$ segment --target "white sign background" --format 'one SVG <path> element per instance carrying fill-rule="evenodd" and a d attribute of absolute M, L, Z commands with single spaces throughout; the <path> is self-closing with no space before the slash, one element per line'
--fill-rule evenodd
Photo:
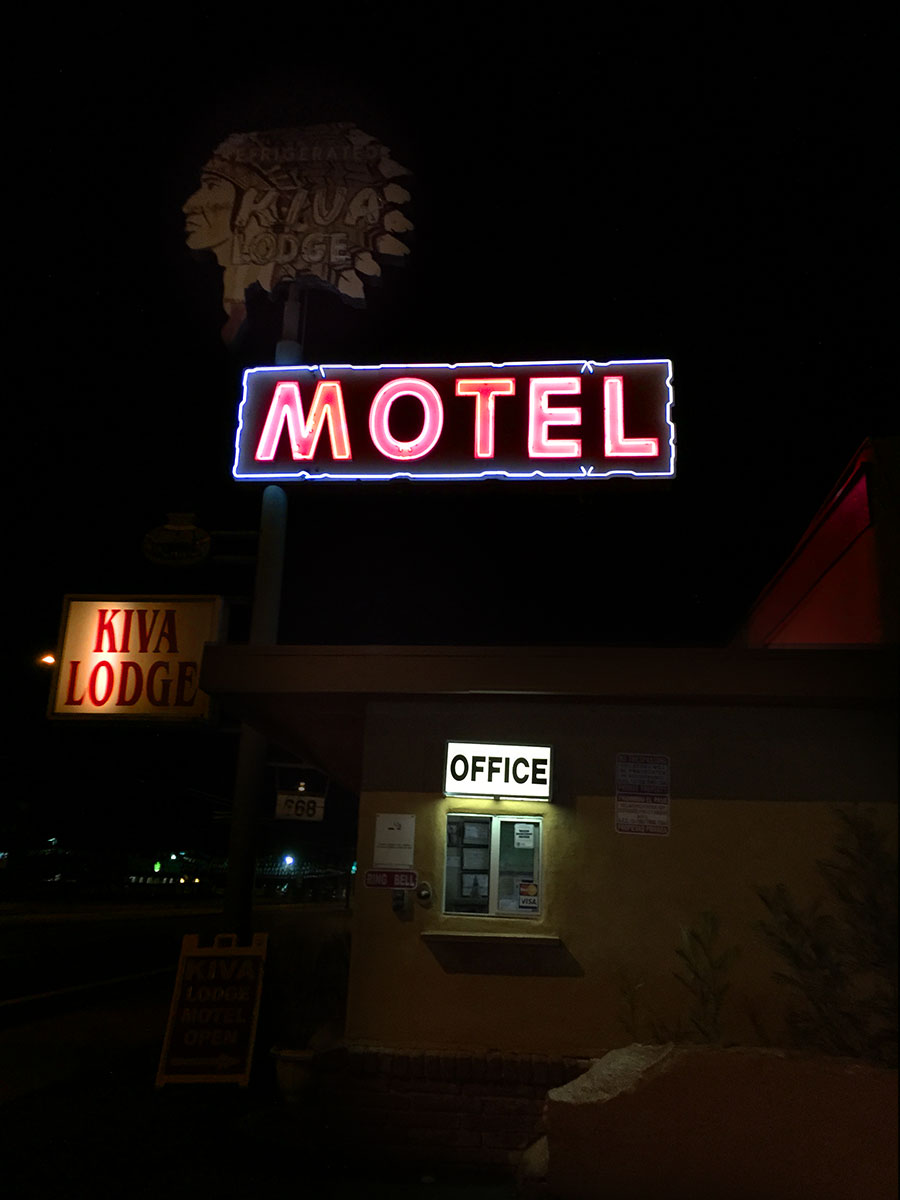
<path fill-rule="evenodd" d="M 552 748 L 548 746 L 532 746 L 471 742 L 447 742 L 444 775 L 444 794 L 448 796 L 495 797 L 547 801 L 551 799 L 552 776 Z M 457 776 L 463 759 L 466 764 L 465 775 L 459 779 L 454 774 L 455 763 Z M 473 770 L 474 759 L 480 760 L 477 771 Z M 534 781 L 534 774 L 538 774 L 539 782 Z"/>
<path fill-rule="evenodd" d="M 190 596 L 128 595 L 104 597 L 67 596 L 62 642 L 49 716 L 86 720 L 97 719 L 186 721 L 208 716 L 210 699 L 198 687 L 199 670 L 205 643 L 217 641 L 222 600 L 215 596 Z"/>
<path fill-rule="evenodd" d="M 410 867 L 414 866 L 415 814 L 376 814 L 373 867 Z"/>

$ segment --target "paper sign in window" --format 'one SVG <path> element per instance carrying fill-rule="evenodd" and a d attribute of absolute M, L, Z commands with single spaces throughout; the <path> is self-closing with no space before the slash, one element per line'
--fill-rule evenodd
<path fill-rule="evenodd" d="M 489 870 L 490 866 L 490 852 L 488 847 L 472 847 L 466 846 L 463 850 L 463 870 Z"/>
<path fill-rule="evenodd" d="M 470 822 L 468 821 L 464 823 L 464 840 L 466 844 L 471 844 L 488 845 L 490 838 L 490 822 Z"/>
<path fill-rule="evenodd" d="M 534 845 L 534 838 L 535 826 L 530 823 L 516 823 L 514 827 L 514 849 L 533 849 Z"/>
<path fill-rule="evenodd" d="M 487 873 L 463 873 L 462 878 L 462 894 L 464 897 L 479 898 L 484 898 L 488 896 L 489 886 L 489 877 Z"/>

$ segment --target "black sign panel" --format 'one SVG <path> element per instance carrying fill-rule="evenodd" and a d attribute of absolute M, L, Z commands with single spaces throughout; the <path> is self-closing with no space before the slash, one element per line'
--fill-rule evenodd
<path fill-rule="evenodd" d="M 246 1086 L 249 1079 L 259 1006 L 267 941 L 267 934 L 255 934 L 250 945 L 238 946 L 234 935 L 218 935 L 211 947 L 200 947 L 197 935 L 184 936 L 167 1029 L 156 1081 L 157 1086 L 175 1082 L 231 1082 Z"/>
<path fill-rule="evenodd" d="M 619 476 L 666 477 L 674 475 L 676 450 L 669 359 L 601 363 L 588 360 L 489 364 L 357 366 L 320 365 L 253 368 L 245 372 L 236 439 L 235 478 L 253 480 L 516 479 L 601 479 Z"/>

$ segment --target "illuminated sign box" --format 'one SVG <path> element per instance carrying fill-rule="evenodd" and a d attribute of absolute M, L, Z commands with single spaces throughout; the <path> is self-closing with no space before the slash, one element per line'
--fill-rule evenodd
<path fill-rule="evenodd" d="M 530 746 L 472 742 L 458 742 L 448 741 L 446 747 L 444 778 L 444 795 L 450 797 L 472 797 L 547 801 L 551 799 L 552 777 L 552 748 L 548 746 Z"/>
<path fill-rule="evenodd" d="M 209 717 L 209 697 L 198 687 L 200 663 L 205 643 L 219 640 L 222 606 L 219 596 L 136 596 L 102 597 L 70 596 L 65 598 L 61 644 L 48 716 L 77 719 L 115 718 L 133 720 L 195 721 Z"/>
<path fill-rule="evenodd" d="M 675 433 L 672 421 L 671 362 L 667 359 L 602 362 L 586 360 L 539 362 L 383 365 L 379 366 L 319 365 L 251 368 L 244 373 L 233 473 L 240 480 L 526 479 L 601 479 L 615 477 L 672 477 L 675 469 Z"/>

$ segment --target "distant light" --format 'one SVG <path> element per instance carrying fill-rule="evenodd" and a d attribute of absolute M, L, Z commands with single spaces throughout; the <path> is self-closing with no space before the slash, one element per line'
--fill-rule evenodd
<path fill-rule="evenodd" d="M 161 861 L 155 861 L 153 869 L 155 874 L 161 872 Z"/>
<path fill-rule="evenodd" d="M 54 665 L 56 661 L 55 655 L 49 652 L 39 656 L 38 662 L 45 665 Z"/>
<path fill-rule="evenodd" d="M 179 883 L 182 884 L 184 884 L 186 882 L 185 877 L 180 877 L 179 879 Z"/>
<path fill-rule="evenodd" d="M 354 861 L 351 866 L 350 871 L 351 875 L 355 875 L 357 872 L 357 861 Z"/>
<path fill-rule="evenodd" d="M 294 864 L 294 860 L 293 856 L 289 855 L 285 855 L 283 861 L 285 866 L 290 866 Z"/>
<path fill-rule="evenodd" d="M 198 877 L 195 877 L 193 881 L 195 885 L 200 883 L 200 881 Z"/>
<path fill-rule="evenodd" d="M 174 852 L 170 856 L 170 860 L 176 860 L 177 856 Z"/>

